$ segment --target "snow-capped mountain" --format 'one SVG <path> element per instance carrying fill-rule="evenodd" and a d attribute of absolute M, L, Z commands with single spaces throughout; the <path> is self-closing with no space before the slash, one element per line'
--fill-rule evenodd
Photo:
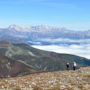
<path fill-rule="evenodd" d="M 72 43 L 76 43 L 78 44 L 79 42 L 81 40 L 90 39 L 90 30 L 86 31 L 77 31 L 69 30 L 65 28 L 59 28 L 48 26 L 41 25 L 35 26 L 25 26 L 21 27 L 17 25 L 11 25 L 7 28 L 0 29 L 0 38 L 2 37 L 6 38 L 4 37 L 8 37 L 19 38 L 28 42 L 31 44 L 39 43 L 40 45 L 40 43 L 43 44 L 56 44 L 65 43 L 63 44 L 67 43 L 69 44 Z M 76 42 L 72 40 L 76 40 L 78 39 L 79 41 L 77 41 Z M 84 41 L 83 43 L 85 43 Z"/>

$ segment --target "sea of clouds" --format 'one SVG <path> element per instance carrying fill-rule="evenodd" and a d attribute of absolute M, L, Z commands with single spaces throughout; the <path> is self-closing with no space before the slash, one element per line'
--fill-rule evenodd
<path fill-rule="evenodd" d="M 53 39 L 46 39 L 46 41 L 51 42 L 60 42 L 60 44 L 58 45 L 54 44 L 48 45 L 33 45 L 33 47 L 43 50 L 56 52 L 59 53 L 63 53 L 76 55 L 90 59 L 90 39 L 75 40 L 67 39 L 55 39 L 57 40 Z M 69 42 L 73 44 L 71 44 L 70 45 L 66 43 Z M 64 43 L 65 41 L 65 44 L 61 44 L 62 41 Z M 79 44 L 74 44 L 76 43 L 79 42 Z M 42 40 L 45 41 L 45 39 Z M 74 43 L 72 42 L 76 42 Z"/>

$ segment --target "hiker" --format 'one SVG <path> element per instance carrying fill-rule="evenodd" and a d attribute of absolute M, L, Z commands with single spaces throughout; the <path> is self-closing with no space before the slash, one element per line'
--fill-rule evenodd
<path fill-rule="evenodd" d="M 77 66 L 76 62 L 73 62 L 73 70 L 76 70 L 76 66 Z"/>
<path fill-rule="evenodd" d="M 70 64 L 68 63 L 66 63 L 67 70 L 69 70 Z"/>

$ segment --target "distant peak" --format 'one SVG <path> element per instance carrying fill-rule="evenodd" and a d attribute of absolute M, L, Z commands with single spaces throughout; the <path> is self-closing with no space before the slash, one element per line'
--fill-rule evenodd
<path fill-rule="evenodd" d="M 20 30 L 22 28 L 19 26 L 14 24 L 12 25 L 11 25 L 7 28 L 11 29 Z"/>
<path fill-rule="evenodd" d="M 33 25 L 27 26 L 23 26 L 21 27 L 17 25 L 13 24 L 8 27 L 10 29 L 8 30 L 13 30 L 25 32 L 30 32 L 30 30 L 31 30 L 35 31 L 33 30 L 38 31 L 49 31 L 47 30 L 51 31 L 49 30 L 55 30 L 67 32 L 68 30 L 67 29 L 63 27 L 64 28 L 59 28 L 46 25 L 41 25 L 31 26 Z"/>
<path fill-rule="evenodd" d="M 13 28 L 18 26 L 19 27 L 18 25 L 13 24 L 9 26 L 9 28 Z"/>

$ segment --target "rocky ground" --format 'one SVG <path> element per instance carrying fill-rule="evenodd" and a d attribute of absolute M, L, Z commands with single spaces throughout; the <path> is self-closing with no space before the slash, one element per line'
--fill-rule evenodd
<path fill-rule="evenodd" d="M 33 74 L 21 77 L 8 78 L 0 79 L 0 90 L 90 90 L 90 67 L 85 67 L 87 68 L 82 68 L 78 70 L 74 71 L 70 70 L 71 71 L 63 71 L 49 72 L 45 73 Z"/>

